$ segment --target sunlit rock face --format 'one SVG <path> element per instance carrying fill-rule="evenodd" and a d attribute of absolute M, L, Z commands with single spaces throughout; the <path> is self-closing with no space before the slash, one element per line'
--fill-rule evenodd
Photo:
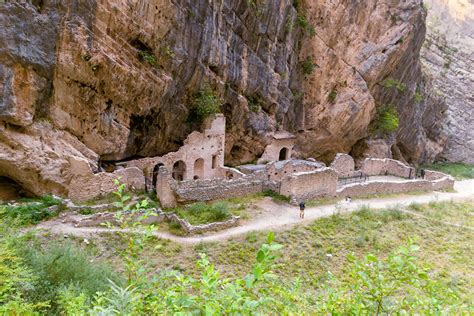
<path fill-rule="evenodd" d="M 431 78 L 433 86 L 431 94 L 444 101 L 447 106 L 447 120 L 440 126 L 447 137 L 447 143 L 439 158 L 451 161 L 474 163 L 474 2 L 467 0 L 425 0 L 428 7 L 427 28 L 427 36 L 421 53 L 425 73 Z"/>
<path fill-rule="evenodd" d="M 418 54 L 424 39 L 426 13 L 420 0 L 395 1 L 391 0 L 337 1 L 308 0 L 299 2 L 298 10 L 293 0 L 261 1 L 235 0 L 207 1 L 185 0 L 108 1 L 84 0 L 15 2 L 0 3 L 0 176 L 9 177 L 33 193 L 67 194 L 75 166 L 86 161 L 95 172 L 100 170 L 99 161 L 114 161 L 141 156 L 161 155 L 178 149 L 188 134 L 201 126 L 188 120 L 194 92 L 207 85 L 221 97 L 221 109 L 227 120 L 225 158 L 227 164 L 239 164 L 257 160 L 276 131 L 288 131 L 296 136 L 295 155 L 330 161 L 337 152 L 357 152 L 358 143 L 380 144 L 380 140 L 373 141 L 368 128 L 378 108 L 385 104 L 394 104 L 400 115 L 399 131 L 382 139 L 386 144 L 373 151 L 399 156 L 411 162 L 430 160 L 442 149 L 443 134 L 437 132 L 436 118 L 443 115 L 436 103 L 414 102 L 415 91 L 423 86 Z M 386 78 L 397 78 L 407 87 L 403 93 L 381 86 Z M 305 71 L 305 60 L 311 61 L 312 71 Z M 305 24 L 314 26 L 313 32 Z"/>

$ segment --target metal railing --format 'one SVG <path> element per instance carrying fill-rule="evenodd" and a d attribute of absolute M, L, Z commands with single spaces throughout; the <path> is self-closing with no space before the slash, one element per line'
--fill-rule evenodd
<path fill-rule="evenodd" d="M 348 184 L 355 183 L 363 183 L 367 181 L 368 181 L 369 178 L 370 177 L 364 174 L 358 174 L 358 175 L 347 177 L 342 177 L 338 179 L 337 185 L 340 186 L 344 186 Z"/>

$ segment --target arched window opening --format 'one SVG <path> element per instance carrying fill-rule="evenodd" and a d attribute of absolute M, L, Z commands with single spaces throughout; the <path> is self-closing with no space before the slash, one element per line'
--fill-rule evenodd
<path fill-rule="evenodd" d="M 204 178 L 204 159 L 200 158 L 198 160 L 197 158 L 194 164 L 194 179 Z"/>
<path fill-rule="evenodd" d="M 184 162 L 185 161 L 180 160 L 176 162 L 175 162 L 173 166 L 173 168 L 172 175 L 173 179 L 180 181 L 184 180 L 186 172 L 186 166 Z"/>
<path fill-rule="evenodd" d="M 287 160 L 288 158 L 288 148 L 284 147 L 280 150 L 279 156 L 279 160 L 281 161 L 283 160 Z"/>

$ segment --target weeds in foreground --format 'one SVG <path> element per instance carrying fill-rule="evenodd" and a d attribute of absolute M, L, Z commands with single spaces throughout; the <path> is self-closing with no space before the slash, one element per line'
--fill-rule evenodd
<path fill-rule="evenodd" d="M 38 199 L 22 199 L 20 204 L 16 205 L 6 204 L 0 205 L 0 217 L 14 222 L 19 225 L 25 225 L 36 224 L 44 220 L 58 215 L 63 209 L 62 201 L 52 196 L 44 196 Z"/>

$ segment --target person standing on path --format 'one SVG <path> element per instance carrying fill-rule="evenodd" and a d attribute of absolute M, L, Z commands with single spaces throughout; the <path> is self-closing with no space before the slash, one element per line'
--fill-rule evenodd
<path fill-rule="evenodd" d="M 304 218 L 305 202 L 303 201 L 301 201 L 299 205 L 300 209 L 300 218 L 303 219 L 304 219 Z"/>

